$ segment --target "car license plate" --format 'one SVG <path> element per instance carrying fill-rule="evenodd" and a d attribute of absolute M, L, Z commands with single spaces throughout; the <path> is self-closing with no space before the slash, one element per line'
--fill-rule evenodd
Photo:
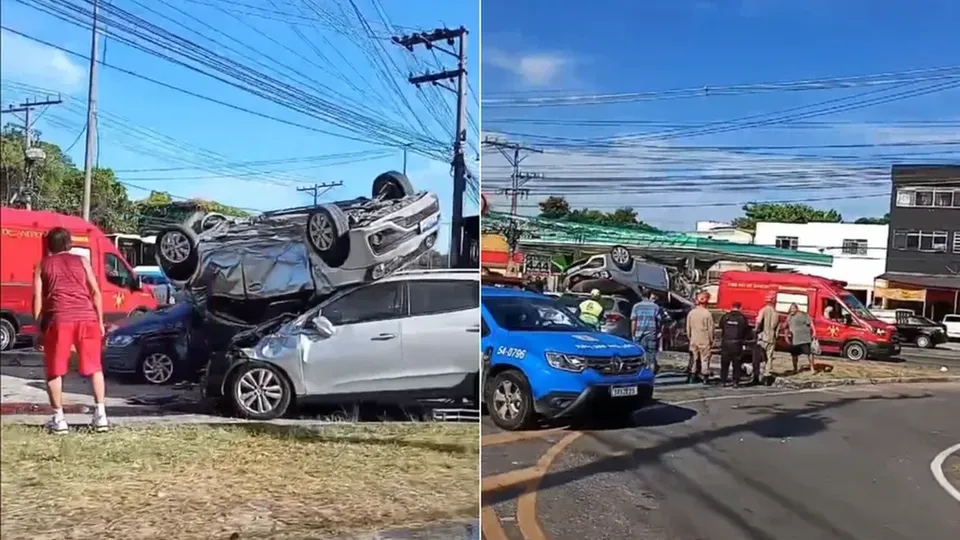
<path fill-rule="evenodd" d="M 611 397 L 625 397 L 636 396 L 638 393 L 638 388 L 635 386 L 615 386 L 610 388 Z"/>
<path fill-rule="evenodd" d="M 439 214 L 425 220 L 421 221 L 419 225 L 419 229 L 421 234 L 435 228 L 439 225 Z"/>

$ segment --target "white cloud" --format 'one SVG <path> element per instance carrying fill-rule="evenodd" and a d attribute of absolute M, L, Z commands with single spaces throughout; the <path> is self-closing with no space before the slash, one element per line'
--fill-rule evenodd
<path fill-rule="evenodd" d="M 572 62 L 570 58 L 559 54 L 551 53 L 543 53 L 522 55 L 518 54 L 512 54 L 496 49 L 485 47 L 483 53 L 483 61 L 493 67 L 501 69 L 517 75 L 528 86 L 540 87 L 554 85 L 563 77 L 565 70 L 569 68 Z"/>
<path fill-rule="evenodd" d="M 86 77 L 86 70 L 75 63 L 63 52 L 29 40 L 20 36 L 4 31 L 0 36 L 0 72 L 4 78 L 15 78 L 20 82 L 50 87 L 68 93 L 78 89 Z"/>

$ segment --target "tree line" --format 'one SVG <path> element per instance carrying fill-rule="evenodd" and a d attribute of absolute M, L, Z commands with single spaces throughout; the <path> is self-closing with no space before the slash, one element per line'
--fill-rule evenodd
<path fill-rule="evenodd" d="M 540 212 L 538 217 L 578 223 L 631 228 L 643 232 L 657 233 L 662 231 L 640 219 L 637 212 L 632 207 L 623 207 L 610 212 L 586 208 L 574 209 L 563 196 L 551 196 L 539 203 Z M 793 203 L 769 203 L 760 202 L 747 204 L 742 207 L 743 215 L 733 220 L 730 225 L 743 230 L 755 232 L 757 222 L 802 223 L 812 223 L 817 222 L 840 223 L 844 222 L 843 216 L 835 210 L 827 210 L 817 209 L 805 204 Z M 854 220 L 855 224 L 889 224 L 889 213 L 879 217 L 865 217 Z"/>
<path fill-rule="evenodd" d="M 196 199 L 177 201 L 168 193 L 154 190 L 145 199 L 131 200 L 127 189 L 117 178 L 113 170 L 107 167 L 95 167 L 92 175 L 90 221 L 108 233 L 139 233 L 158 224 L 181 221 L 193 208 L 236 216 L 248 215 L 246 211 L 215 202 Z M 84 173 L 57 144 L 46 142 L 33 143 L 46 154 L 35 166 L 35 185 L 31 204 L 34 209 L 76 215 L 81 213 Z M 23 206 L 25 199 L 19 196 L 26 182 L 25 138 L 23 128 L 9 123 L 0 131 L 0 203 L 5 206 Z M 35 140 L 39 138 L 39 132 L 33 130 Z"/>

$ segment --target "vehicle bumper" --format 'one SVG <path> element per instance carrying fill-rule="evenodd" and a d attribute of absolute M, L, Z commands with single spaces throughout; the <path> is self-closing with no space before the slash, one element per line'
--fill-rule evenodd
<path fill-rule="evenodd" d="M 938 333 L 931 335 L 931 344 L 935 346 L 946 343 L 949 341 L 947 334 L 938 332 Z"/>
<path fill-rule="evenodd" d="M 200 384 L 202 397 L 206 399 L 219 399 L 224 397 L 224 388 L 227 377 L 230 372 L 236 364 L 240 363 L 240 359 L 237 355 L 229 354 L 223 350 L 210 354 L 210 360 L 203 373 Z"/>
<path fill-rule="evenodd" d="M 139 342 L 135 342 L 127 346 L 121 347 L 105 347 L 103 354 L 103 369 L 105 373 L 112 374 L 124 374 L 135 373 L 138 369 L 138 363 L 141 348 Z"/>
<path fill-rule="evenodd" d="M 633 386 L 638 388 L 637 397 L 653 391 L 654 383 L 654 372 L 651 364 L 634 374 L 623 376 L 605 376 L 589 370 L 582 373 L 565 372 L 551 368 L 545 368 L 539 373 L 539 377 L 528 377 L 531 381 L 534 397 L 534 407 L 537 413 L 551 419 L 569 416 L 603 401 L 611 399 L 636 399 L 631 397 L 610 398 L 610 387 Z"/>
<path fill-rule="evenodd" d="M 888 358 L 899 354 L 901 350 L 900 344 L 896 342 L 883 343 L 875 342 L 867 342 L 866 345 L 868 356 L 874 358 Z"/>

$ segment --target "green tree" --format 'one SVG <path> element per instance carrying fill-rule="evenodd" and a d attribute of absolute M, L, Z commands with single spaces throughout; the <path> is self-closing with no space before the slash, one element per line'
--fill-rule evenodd
<path fill-rule="evenodd" d="M 539 203 L 540 209 L 539 217 L 546 219 L 553 219 L 586 224 L 630 228 L 645 232 L 660 232 L 656 228 L 638 219 L 637 211 L 629 207 L 623 207 L 611 212 L 607 212 L 586 208 L 572 210 L 564 197 L 552 196 Z"/>
<path fill-rule="evenodd" d="M 822 222 L 839 223 L 843 221 L 841 214 L 834 210 L 820 210 L 804 204 L 768 203 L 749 203 L 743 206 L 744 216 L 733 220 L 732 225 L 743 230 L 755 231 L 757 222 L 799 223 Z"/>
<path fill-rule="evenodd" d="M 857 224 L 875 224 L 886 225 L 890 223 L 890 217 L 889 213 L 885 213 L 882 217 L 865 217 L 859 218 L 854 222 Z"/>

